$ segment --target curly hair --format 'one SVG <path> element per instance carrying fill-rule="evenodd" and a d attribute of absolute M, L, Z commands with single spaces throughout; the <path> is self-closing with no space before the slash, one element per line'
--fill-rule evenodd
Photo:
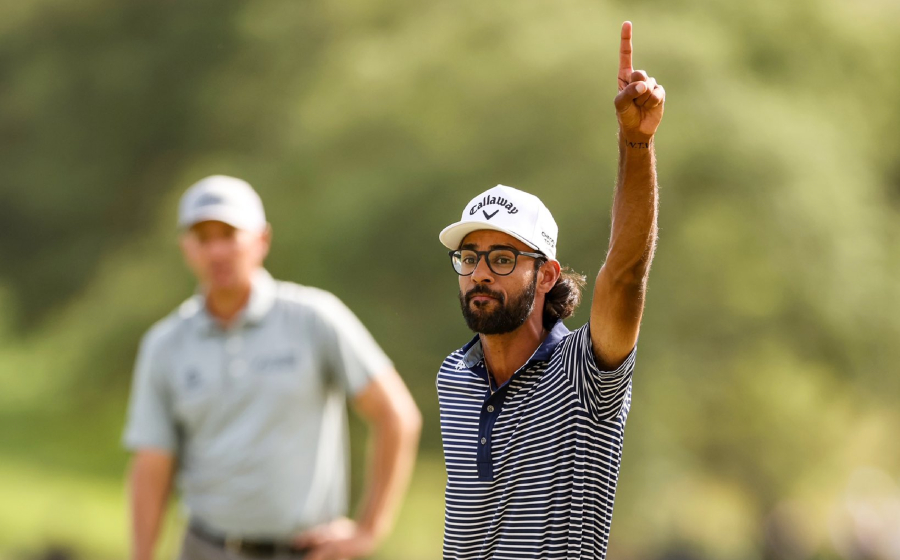
<path fill-rule="evenodd" d="M 586 283 L 586 277 L 567 267 L 562 267 L 560 275 L 552 289 L 546 294 L 545 299 L 542 319 L 543 327 L 548 330 L 552 329 L 558 320 L 565 319 L 572 315 L 581 302 L 582 290 Z M 536 263 L 536 268 L 542 263 Z"/>

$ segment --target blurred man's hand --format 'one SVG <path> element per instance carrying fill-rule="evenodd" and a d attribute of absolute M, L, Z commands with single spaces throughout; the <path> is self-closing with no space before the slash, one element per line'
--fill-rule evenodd
<path fill-rule="evenodd" d="M 376 543 L 375 537 L 363 530 L 353 521 L 347 518 L 341 517 L 329 523 L 315 527 L 301 534 L 295 541 L 295 547 L 309 549 L 308 553 L 304 556 L 304 560 L 348 560 L 369 555 L 374 551 Z"/>

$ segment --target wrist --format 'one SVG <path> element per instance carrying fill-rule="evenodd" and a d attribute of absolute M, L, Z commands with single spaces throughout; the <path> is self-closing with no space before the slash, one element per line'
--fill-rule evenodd
<path fill-rule="evenodd" d="M 630 149 L 649 150 L 652 145 L 652 139 L 649 139 L 645 141 L 636 141 L 624 140 L 625 147 Z"/>
<path fill-rule="evenodd" d="M 369 555 L 375 551 L 380 541 L 380 539 L 374 530 L 370 528 L 364 527 L 358 525 L 354 537 L 358 551 L 360 555 Z"/>
<path fill-rule="evenodd" d="M 355 521 L 354 532 L 355 538 L 365 540 L 374 543 L 376 543 L 380 541 L 381 534 L 385 532 L 379 525 L 376 520 L 368 519 L 365 518 Z"/>
<path fill-rule="evenodd" d="M 649 136 L 640 134 L 626 134 L 621 131 L 619 136 L 620 140 L 620 144 L 625 148 L 639 150 L 649 150 L 653 145 L 653 135 Z"/>

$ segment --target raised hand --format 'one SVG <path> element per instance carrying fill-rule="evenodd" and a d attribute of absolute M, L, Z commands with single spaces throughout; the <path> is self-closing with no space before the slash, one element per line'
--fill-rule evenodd
<path fill-rule="evenodd" d="M 615 99 L 615 103 L 621 134 L 624 140 L 633 144 L 649 144 L 661 121 L 664 109 L 665 89 L 642 70 L 634 70 L 632 63 L 632 23 L 626 20 L 622 26 L 620 49 L 620 59 L 618 75 L 618 94 Z"/>

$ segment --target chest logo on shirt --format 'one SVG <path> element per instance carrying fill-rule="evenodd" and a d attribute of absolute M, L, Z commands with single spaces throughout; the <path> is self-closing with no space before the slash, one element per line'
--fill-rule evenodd
<path fill-rule="evenodd" d="M 202 376 L 196 368 L 189 368 L 184 375 L 184 386 L 187 391 L 194 392 L 200 389 L 203 384 L 203 380 Z"/>
<path fill-rule="evenodd" d="M 297 362 L 296 356 L 292 353 L 255 357 L 252 361 L 252 370 L 258 373 L 265 374 L 278 372 L 295 369 Z"/>

